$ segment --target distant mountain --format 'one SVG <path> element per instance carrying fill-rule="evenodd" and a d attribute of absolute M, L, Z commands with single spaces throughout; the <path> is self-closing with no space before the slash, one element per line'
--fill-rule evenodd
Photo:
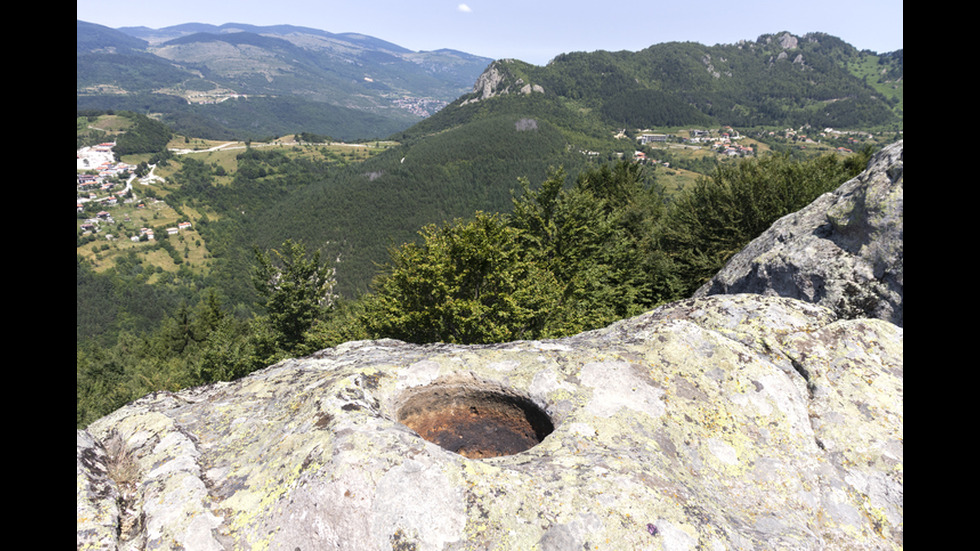
<path fill-rule="evenodd" d="M 179 133 L 183 126 L 207 133 L 203 137 L 259 137 L 286 131 L 306 131 L 347 139 L 355 137 L 383 137 L 423 119 L 471 88 L 473 82 L 492 60 L 452 50 L 416 52 L 374 37 L 350 33 L 338 34 L 296 26 L 256 26 L 231 23 L 219 26 L 192 23 L 159 29 L 129 27 L 118 30 L 86 22 L 77 21 L 77 106 L 81 109 L 121 109 L 162 112 Z M 245 98 L 254 103 L 247 110 L 253 114 L 245 124 L 237 123 L 230 105 Z M 278 108 L 280 100 L 292 106 L 284 110 Z M 284 118 L 283 112 L 297 114 L 295 119 Z M 351 127 L 347 124 L 356 119 L 362 119 Z M 321 116 L 311 115 L 322 108 Z"/>
<path fill-rule="evenodd" d="M 81 21 L 77 21 L 77 54 L 97 52 L 112 52 L 116 51 L 125 52 L 140 51 L 145 49 L 148 44 L 145 40 L 125 34 L 113 29 L 104 26 L 88 23 Z"/>
<path fill-rule="evenodd" d="M 879 55 L 859 50 L 836 37 L 816 32 L 799 37 L 784 32 L 730 45 L 706 46 L 690 42 L 657 44 L 638 52 L 573 52 L 557 56 L 546 67 L 537 66 L 514 60 L 498 60 L 479 78 L 473 91 L 457 99 L 448 109 L 406 131 L 404 136 L 415 136 L 457 125 L 498 107 L 487 105 L 487 100 L 516 94 L 531 98 L 538 95 L 555 110 L 553 114 L 582 123 L 582 114 L 588 114 L 603 129 L 670 127 L 689 125 L 755 127 L 759 126 L 861 128 L 901 125 L 902 51 Z"/>
<path fill-rule="evenodd" d="M 617 138 L 621 129 L 716 128 L 720 126 L 794 128 L 902 129 L 900 95 L 888 97 L 852 71 L 852 67 L 877 66 L 876 74 L 901 74 L 901 57 L 859 51 L 830 35 L 795 36 L 784 32 L 733 45 L 708 46 L 692 43 L 659 44 L 639 52 L 571 53 L 559 56 L 543 68 L 516 60 L 495 60 L 476 81 L 472 89 L 432 116 L 391 137 L 402 144 L 298 192 L 253 217 L 256 241 L 271 248 L 291 237 L 311 243 L 335 243 L 343 249 L 338 278 L 344 290 L 362 288 L 391 245 L 411 240 L 420 226 L 472 215 L 474 211 L 507 212 L 520 176 L 540 184 L 551 167 L 563 166 L 571 176 L 591 165 L 634 155 L 636 140 Z M 889 60 L 879 67 L 881 57 Z"/>

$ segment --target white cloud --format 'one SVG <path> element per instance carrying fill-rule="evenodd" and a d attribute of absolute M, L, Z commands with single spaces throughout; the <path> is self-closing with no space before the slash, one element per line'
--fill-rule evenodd
<path fill-rule="evenodd" d="M 466 4 L 459 4 L 457 8 L 459 12 L 468 13 L 472 12 L 472 9 Z"/>

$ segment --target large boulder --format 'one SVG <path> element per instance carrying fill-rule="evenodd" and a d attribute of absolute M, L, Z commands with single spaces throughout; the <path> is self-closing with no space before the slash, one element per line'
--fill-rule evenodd
<path fill-rule="evenodd" d="M 678 302 L 599 330 L 564 339 L 481 346 L 413 345 L 391 340 L 354 342 L 274 365 L 239 380 L 172 393 L 156 392 L 128 405 L 77 432 L 77 548 L 122 549 L 421 550 L 712 549 L 900 549 L 903 545 L 903 329 L 880 319 L 843 320 L 827 308 L 792 299 L 751 295 L 721 295 Z"/>
<path fill-rule="evenodd" d="M 873 157 L 866 170 L 834 191 L 824 194 L 802 210 L 782 218 L 732 258 L 716 276 L 696 292 L 695 297 L 719 294 L 753 293 L 794 298 L 826 306 L 846 318 L 878 317 L 903 326 L 903 300 L 904 282 L 903 259 L 903 140 L 884 148 Z"/>

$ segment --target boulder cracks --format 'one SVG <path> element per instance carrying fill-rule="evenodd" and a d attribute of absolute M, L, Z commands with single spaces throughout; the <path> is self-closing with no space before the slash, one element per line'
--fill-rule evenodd
<path fill-rule="evenodd" d="M 826 308 L 789 298 L 741 294 L 693 298 L 600 329 L 564 339 L 477 346 L 415 345 L 389 340 L 353 342 L 275 365 L 233 382 L 143 397 L 77 432 L 78 548 L 293 549 L 706 549 L 901 548 L 903 544 L 902 328 L 881 319 L 845 320 Z M 130 460 L 125 483 L 108 475 L 108 441 Z M 464 426 L 465 438 L 491 445 L 447 446 L 432 434 L 454 441 Z"/>

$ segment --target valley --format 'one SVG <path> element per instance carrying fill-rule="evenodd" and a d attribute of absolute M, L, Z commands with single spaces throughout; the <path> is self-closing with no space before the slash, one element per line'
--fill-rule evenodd
<path fill-rule="evenodd" d="M 456 51 L 413 53 L 369 37 L 327 35 L 296 29 L 191 27 L 165 30 L 153 41 L 79 22 L 76 209 L 78 424 L 152 390 L 169 390 L 238 377 L 275 362 L 352 340 L 395 337 L 420 342 L 479 342 L 572 335 L 689 295 L 734 253 L 776 220 L 860 172 L 873 150 L 903 137 L 902 56 L 859 52 L 839 39 L 820 34 L 794 38 L 767 36 L 736 45 L 661 44 L 639 52 L 569 53 L 542 67 L 515 60 L 485 61 Z M 281 300 L 280 291 L 304 287 L 309 266 L 329 272 L 329 282 L 318 276 L 317 295 Z M 357 54 L 334 66 L 337 40 Z M 277 283 L 292 276 L 295 287 Z"/>
<path fill-rule="evenodd" d="M 175 136 L 166 148 L 175 156 L 170 162 L 148 165 L 145 174 L 136 177 L 136 168 L 150 159 L 148 154 L 129 155 L 116 164 L 111 149 L 112 142 L 80 149 L 77 155 L 79 179 L 96 183 L 77 186 L 78 255 L 99 272 L 115 267 L 120 257 L 135 257 L 146 270 L 148 284 L 175 277 L 179 272 L 206 275 L 210 272 L 211 259 L 206 240 L 194 227 L 203 219 L 206 223 L 220 220 L 222 214 L 205 205 L 172 207 L 164 199 L 180 187 L 171 179 L 179 171 L 182 157 L 192 158 L 214 168 L 213 180 L 215 186 L 229 186 L 239 170 L 239 155 L 247 149 L 278 151 L 290 159 L 341 167 L 362 162 L 398 145 L 396 141 L 380 140 L 364 143 L 325 142 L 317 143 L 304 142 L 295 135 L 288 135 L 268 142 L 227 141 Z M 817 155 L 835 152 L 845 155 L 863 146 L 882 143 L 867 132 L 841 134 L 828 129 L 812 134 L 790 129 L 780 131 L 754 131 L 758 139 L 728 128 L 678 128 L 621 130 L 615 136 L 619 142 L 636 144 L 627 155 L 630 161 L 643 166 L 668 197 L 682 192 L 710 173 L 716 163 L 769 154 L 776 149 L 792 148 L 799 153 Z M 119 117 L 108 115 L 85 127 L 105 129 L 120 128 Z M 580 155 L 586 159 L 601 156 L 597 151 L 581 150 Z M 624 158 L 623 152 L 613 157 Z"/>
<path fill-rule="evenodd" d="M 291 26 L 211 25 L 190 24 L 153 30 L 144 28 L 113 29 L 78 20 L 77 99 L 78 109 L 123 109 L 161 114 L 170 126 L 182 134 L 222 139 L 263 139 L 269 136 L 304 131 L 333 136 L 344 141 L 385 136 L 425 118 L 467 91 L 491 60 L 452 50 L 416 52 L 368 36 L 330 33 L 315 29 Z"/>

